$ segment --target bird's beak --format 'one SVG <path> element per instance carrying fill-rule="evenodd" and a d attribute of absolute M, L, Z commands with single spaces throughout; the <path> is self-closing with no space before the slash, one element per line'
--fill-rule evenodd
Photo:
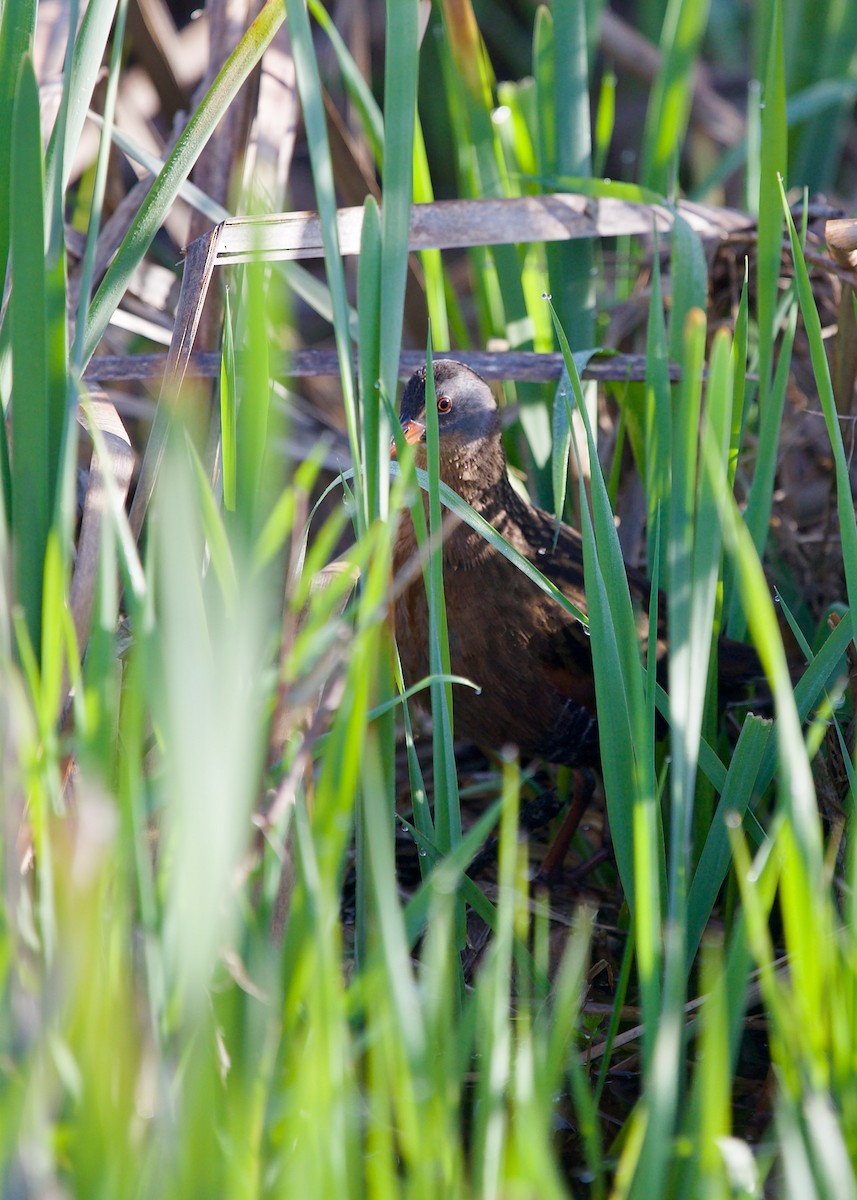
<path fill-rule="evenodd" d="M 425 436 L 426 428 L 425 424 L 410 418 L 402 423 L 402 429 L 405 439 L 408 444 L 417 444 L 425 440 Z M 396 450 L 395 441 L 391 442 L 391 457 L 396 457 Z"/>

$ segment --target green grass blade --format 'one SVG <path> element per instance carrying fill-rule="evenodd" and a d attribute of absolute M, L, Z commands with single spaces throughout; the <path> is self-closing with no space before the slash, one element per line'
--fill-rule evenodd
<path fill-rule="evenodd" d="M 389 437 L 384 447 L 381 435 L 382 398 L 379 392 L 381 376 L 380 356 L 381 320 L 382 239 L 380 214 L 374 198 L 370 196 L 365 199 L 358 273 L 359 356 L 358 363 L 359 378 L 361 447 L 364 478 L 364 521 L 368 525 L 381 510 L 380 460 L 389 461 Z"/>
<path fill-rule="evenodd" d="M 336 56 L 346 90 L 360 117 L 363 132 L 367 138 L 378 167 L 383 166 L 385 136 L 383 115 L 371 90 L 361 73 L 328 12 L 320 0 L 308 0 L 309 10 L 329 39 Z"/>
<path fill-rule="evenodd" d="M 385 153 L 383 179 L 383 206 L 381 216 L 381 262 L 379 379 L 382 391 L 391 398 L 396 394 L 403 317 L 412 195 L 414 133 L 419 64 L 418 0 L 387 0 L 387 15 L 384 96 Z M 379 449 L 379 516 L 386 517 L 390 457 Z M 388 446 L 390 433 L 384 413 L 379 413 L 379 438 L 382 451 Z M 371 398 L 378 400 L 374 389 Z"/>
<path fill-rule="evenodd" d="M 725 543 L 736 564 L 737 579 L 751 635 L 773 694 L 777 715 L 777 741 L 780 769 L 779 776 L 781 803 L 792 819 L 810 874 L 820 881 L 822 866 L 821 841 L 814 787 L 802 736 L 786 657 L 778 627 L 774 606 L 757 552 L 738 512 L 736 501 L 728 489 L 725 475 L 704 441 L 705 464 L 717 497 Z"/>
<path fill-rule="evenodd" d="M 270 290 L 264 264 L 253 263 L 247 265 L 245 299 L 248 352 L 243 361 L 241 396 L 235 414 L 235 505 L 236 515 L 249 546 L 268 514 L 263 492 L 263 479 L 270 435 L 269 422 L 272 413 L 268 356 L 267 319 Z"/>
<path fill-rule="evenodd" d="M 688 896 L 687 913 L 687 955 L 688 967 L 693 962 L 718 894 L 731 862 L 731 857 L 726 820 L 731 812 L 741 817 L 753 795 L 763 756 L 770 740 L 771 721 L 749 715 L 745 721 L 731 760 L 723 789 L 711 825 L 710 831 L 695 871 Z"/>
<path fill-rule="evenodd" d="M 439 481 L 438 494 L 443 505 L 480 534 L 488 543 L 511 562 L 557 603 L 584 625 L 588 624 L 588 617 L 570 601 L 564 595 L 556 586 L 513 547 L 483 518 L 442 481 Z M 429 484 L 427 473 L 417 469 L 416 474 L 417 481 L 423 490 L 428 490 Z M 394 473 L 398 470 L 393 463 Z"/>
<path fill-rule="evenodd" d="M 332 166 L 318 66 L 315 56 L 309 20 L 304 0 L 284 0 L 294 55 L 297 78 L 308 138 L 317 205 L 322 228 L 327 279 L 331 297 L 335 341 L 339 357 L 340 379 L 350 445 L 355 468 L 360 471 L 359 422 L 351 361 L 351 343 L 349 313 L 343 265 L 339 250 L 336 216 L 337 208 Z M 357 487 L 359 493 L 361 485 L 358 474 Z"/>
<path fill-rule="evenodd" d="M 646 369 L 644 423 L 644 477 L 647 502 L 647 562 L 650 575 L 656 570 L 661 579 L 667 578 L 666 562 L 667 542 L 659 538 L 659 561 L 655 560 L 653 552 L 654 540 L 663 523 L 669 529 L 670 513 L 670 448 L 672 444 L 672 403 L 669 373 L 669 354 L 663 305 L 657 235 L 655 233 L 655 248 L 646 339 Z"/>
<path fill-rule="evenodd" d="M 441 44 L 446 91 L 456 137 L 456 159 L 461 194 L 475 197 L 513 195 L 513 187 L 506 173 L 501 144 L 492 121 L 494 80 L 489 60 L 469 1 L 442 0 L 444 27 L 447 37 Z M 513 347 L 528 348 L 531 344 L 531 328 L 522 286 L 520 263 L 516 247 L 498 245 L 493 247 L 474 247 L 470 250 L 482 341 L 494 336 L 506 337 Z"/>
<path fill-rule="evenodd" d="M 747 135 L 738 141 L 732 149 L 722 156 L 707 177 L 690 192 L 690 199 L 702 199 L 741 168 L 745 166 L 745 198 L 741 207 L 758 217 L 759 189 L 759 170 L 761 151 L 760 113 L 764 111 L 760 106 L 758 81 L 750 81 L 748 88 L 749 113 Z M 857 80 L 846 79 L 822 80 L 789 97 L 786 104 L 787 125 L 794 141 L 805 123 L 828 113 L 830 109 L 851 104 L 857 96 Z M 814 185 L 813 177 L 809 177 L 794 163 L 791 170 L 794 180 Z M 835 144 L 835 138 L 827 138 L 829 144 Z"/>
<path fill-rule="evenodd" d="M 611 728 L 611 741 L 602 754 L 602 768 L 617 864 L 628 904 L 634 910 L 638 886 L 649 886 L 652 881 L 635 881 L 633 833 L 635 809 L 655 794 L 651 749 L 641 742 L 640 735 L 645 726 L 645 707 L 639 644 L 625 569 L 603 475 L 595 467 L 597 457 L 573 357 L 563 330 L 554 313 L 555 328 L 577 405 L 583 419 L 592 465 L 592 515 L 587 502 L 581 474 L 580 478 L 585 578 L 589 604 L 589 626 L 595 670 L 597 708 L 601 728 Z"/>
<path fill-rule="evenodd" d="M 80 371 L 86 320 L 86 315 L 90 301 L 97 247 L 98 233 L 100 227 L 110 154 L 112 132 L 121 68 L 127 10 L 127 0 L 119 0 L 116 13 L 116 24 L 104 103 L 103 122 L 90 209 L 86 244 L 81 268 L 75 336 L 72 354 L 73 363 Z M 90 9 L 97 6 L 91 5 L 87 10 L 87 19 L 90 15 Z"/>
<path fill-rule="evenodd" d="M 729 476 L 730 484 L 734 483 L 740 449 L 747 416 L 748 390 L 746 384 L 749 335 L 749 266 L 745 261 L 744 278 L 733 334 L 733 419 L 730 443 Z"/>
<path fill-rule="evenodd" d="M 226 529 L 207 475 L 192 442 L 188 440 L 188 453 L 192 465 L 198 503 L 198 509 L 208 551 L 228 613 L 234 614 L 239 598 L 239 590 L 236 569 Z"/>
<path fill-rule="evenodd" d="M 709 9 L 708 0 L 668 0 L 659 44 L 663 58 L 661 68 L 651 93 L 647 110 L 642 155 L 641 179 L 644 185 L 663 194 L 668 194 L 677 163 L 677 155 L 685 137 L 693 85 L 693 67 L 706 26 Z"/>
<path fill-rule="evenodd" d="M 772 370 L 775 326 L 782 245 L 782 219 L 778 190 L 778 175 L 787 176 L 787 135 L 783 54 L 781 2 L 777 0 L 772 5 L 772 26 L 768 50 L 762 119 L 758 217 L 757 306 L 759 346 L 759 401 L 762 412 L 768 400 Z"/>
<path fill-rule="evenodd" d="M 552 419 L 553 440 L 551 457 L 553 489 L 553 511 L 556 518 L 556 529 L 557 535 L 565 504 L 568 476 L 569 456 L 571 445 L 570 409 L 568 403 L 568 396 L 571 385 L 567 373 L 563 372 L 554 397 Z M 578 374 L 581 375 L 596 351 L 592 348 L 573 355 Z"/>
<path fill-rule="evenodd" d="M 434 340 L 442 347 L 452 347 L 451 326 L 452 322 L 463 335 L 459 337 L 459 344 L 467 345 L 467 337 L 463 319 L 451 289 L 448 298 L 441 254 L 440 250 L 426 250 L 419 253 L 425 278 L 426 303 Z M 417 115 L 414 140 L 413 198 L 416 203 L 431 203 L 435 198 L 421 122 Z"/>
<path fill-rule="evenodd" d="M 64 89 L 59 118 L 54 126 L 45 156 L 46 193 L 54 201 L 64 194 L 73 165 L 74 154 L 78 146 L 101 71 L 104 54 L 117 5 L 117 0 L 96 0 L 84 7 L 80 29 L 71 41 L 64 76 Z M 58 239 L 61 229 L 53 229 L 51 240 Z"/>
<path fill-rule="evenodd" d="M 10 245 L 11 206 L 14 192 L 12 166 L 13 114 L 20 67 L 35 31 L 37 0 L 20 0 L 19 4 L 6 2 L 0 15 L 0 182 L 0 269 L 0 279 L 5 281 Z"/>
<path fill-rule="evenodd" d="M 443 577 L 443 560 L 439 540 L 442 522 L 439 470 L 438 419 L 430 342 L 427 351 L 426 409 L 429 518 L 429 533 L 435 545 L 429 564 L 429 593 L 430 669 L 434 675 L 451 675 Z M 435 725 L 433 744 L 435 791 L 435 828 L 438 845 L 444 854 L 451 850 L 461 841 L 461 819 L 457 775 L 453 746 L 453 723 L 452 690 L 449 684 L 434 684 L 431 689 L 432 709 Z"/>
<path fill-rule="evenodd" d="M 282 0 L 268 0 L 222 68 L 180 137 L 163 170 L 156 179 L 106 272 L 90 307 L 82 358 L 84 366 L 89 361 L 125 291 L 131 276 L 142 260 L 184 182 L 188 177 L 199 155 L 240 88 L 263 54 L 284 18 Z"/>
<path fill-rule="evenodd" d="M 708 274 L 704 251 L 699 237 L 682 217 L 676 211 L 672 234 L 671 261 L 672 299 L 669 328 L 669 355 L 675 361 L 681 361 L 684 353 L 686 321 L 693 308 L 706 312 L 708 293 Z"/>
<path fill-rule="evenodd" d="M 788 228 L 800 307 L 806 329 L 815 380 L 834 459 L 837 500 L 846 584 L 851 612 L 857 611 L 857 530 L 848 469 L 848 459 L 845 451 L 822 334 L 821 325 L 801 245 L 789 211 L 784 189 L 780 181 L 780 197 Z"/>
<path fill-rule="evenodd" d="M 47 311 L 49 282 L 45 270 L 44 189 L 38 91 L 30 55 L 22 60 L 13 115 L 11 165 L 15 184 L 11 217 L 11 264 L 15 284 L 10 302 L 13 358 L 12 435 L 14 466 L 12 473 L 12 530 L 15 549 L 16 595 L 23 608 L 32 646 L 41 645 L 42 577 L 56 481 L 57 460 L 51 432 Z"/>
<path fill-rule="evenodd" d="M 617 78 L 613 70 L 608 70 L 602 76 L 599 92 L 594 131 L 594 139 L 592 171 L 594 176 L 598 177 L 604 174 L 607 157 L 614 132 L 616 120 L 616 92 Z"/>
<path fill-rule="evenodd" d="M 812 113 L 804 128 L 792 134 L 792 174 L 795 182 L 825 191 L 835 186 L 835 179 L 842 147 L 842 138 L 857 85 L 853 77 L 853 58 L 857 40 L 857 11 L 851 4 L 833 3 L 828 5 L 823 36 L 816 39 L 815 13 L 809 17 L 809 35 L 804 40 L 804 50 L 813 79 L 823 81 L 813 86 L 820 89 L 827 85 L 830 95 L 830 107 L 839 109 L 834 113 Z M 811 84 L 807 91 L 814 90 Z"/>
<path fill-rule="evenodd" d="M 206 1008 L 210 977 L 219 959 L 225 933 L 237 916 L 233 878 L 252 832 L 249 821 L 263 749 L 264 722 L 260 720 L 272 679 L 259 669 L 263 634 L 260 599 L 250 587 L 244 588 L 240 604 L 227 613 L 201 577 L 203 543 L 201 514 L 194 502 L 195 482 L 178 438 L 167 454 L 153 525 L 159 584 L 159 629 L 151 644 L 152 705 L 166 737 L 163 788 L 173 800 L 166 811 L 165 844 L 171 849 L 160 861 L 165 904 L 164 947 L 169 996 L 175 1006 L 173 1019 L 181 1024 Z"/>
<path fill-rule="evenodd" d="M 758 552 L 764 554 L 769 533 L 779 449 L 779 438 L 785 406 L 791 359 L 797 323 L 797 304 L 792 303 L 780 349 L 776 372 L 761 414 L 755 470 L 746 503 L 745 521 Z M 742 638 L 746 630 L 746 618 L 735 603 L 729 618 L 730 637 Z"/>
<path fill-rule="evenodd" d="M 229 512 L 235 512 L 237 493 L 237 376 L 230 292 L 227 287 L 224 296 L 224 311 L 220 379 L 220 423 L 221 457 L 224 508 Z"/>
<path fill-rule="evenodd" d="M 682 923 L 686 889 L 698 751 L 711 627 L 703 632 L 696 621 L 698 598 L 695 587 L 710 583 L 695 576 L 693 559 L 699 533 L 697 525 L 697 468 L 703 364 L 706 324 L 703 311 L 692 310 L 687 319 L 685 349 L 682 358 L 682 381 L 676 395 L 673 413 L 671 524 L 669 531 L 669 680 L 672 765 L 671 776 L 671 818 L 670 907 L 674 919 Z"/>
<path fill-rule="evenodd" d="M 586 11 L 584 0 L 561 0 L 552 6 L 553 30 L 550 49 L 553 59 L 551 75 L 543 88 L 537 74 L 537 86 L 551 95 L 555 126 L 553 143 L 542 144 L 541 175 L 588 176 L 592 173 Z M 594 315 L 593 244 L 590 240 L 548 242 L 545 248 L 550 289 L 557 314 L 573 349 L 591 346 L 594 341 Z M 544 62 L 544 54 L 538 54 L 535 62 Z"/>

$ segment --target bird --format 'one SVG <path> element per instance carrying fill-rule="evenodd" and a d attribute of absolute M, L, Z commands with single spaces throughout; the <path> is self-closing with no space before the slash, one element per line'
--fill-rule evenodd
<path fill-rule="evenodd" d="M 474 682 L 480 690 L 457 688 L 453 706 L 455 735 L 493 751 L 514 745 L 522 756 L 577 768 L 599 767 L 600 756 L 591 642 L 585 625 L 541 589 L 469 525 L 458 520 L 442 540 L 442 561 L 451 671 Z M 438 419 L 439 477 L 549 579 L 578 610 L 587 611 L 581 534 L 555 516 L 527 502 L 510 483 L 501 434 L 500 412 L 490 387 L 476 371 L 453 359 L 439 359 L 432 364 Z M 405 684 L 412 686 L 429 673 L 429 614 L 422 573 L 416 573 L 394 600 L 394 625 Z M 419 369 L 407 382 L 400 402 L 400 418 L 405 440 L 415 447 L 417 466 L 426 467 L 426 368 Z M 731 688 L 761 676 L 759 661 L 751 647 L 724 639 L 721 671 Z M 642 647 L 646 646 L 651 587 L 643 572 L 627 567 L 629 585 L 638 620 Z M 400 572 L 418 551 L 411 514 L 404 513 L 397 530 L 393 558 L 394 572 Z M 663 598 L 658 604 L 657 655 L 662 665 L 667 651 Z"/>

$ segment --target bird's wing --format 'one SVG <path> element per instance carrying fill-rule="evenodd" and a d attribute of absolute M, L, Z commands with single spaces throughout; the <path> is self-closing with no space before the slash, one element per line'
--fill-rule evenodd
<path fill-rule="evenodd" d="M 576 620 L 545 596 L 543 620 L 544 636 L 539 642 L 539 650 L 547 671 L 558 690 L 578 702 L 594 709 L 594 688 L 592 682 L 591 647 L 588 631 Z M 557 534 L 555 518 L 542 510 L 533 508 L 529 510 L 526 540 L 536 551 L 530 556 L 535 565 L 584 613 L 589 612 L 584 583 L 583 548 L 581 535 L 569 525 L 562 523 Z M 651 593 L 649 582 L 642 573 L 626 566 L 632 605 L 637 613 L 641 644 L 645 646 L 648 630 L 648 612 Z M 660 643 L 665 635 L 665 605 L 660 603 L 658 617 L 658 637 Z"/>
<path fill-rule="evenodd" d="M 595 707 L 591 646 L 588 630 L 575 618 L 544 593 L 538 593 L 535 632 L 530 644 L 530 653 L 540 664 L 546 678 L 560 694 L 593 712 Z M 588 609 L 584 585 L 583 553 L 580 535 L 568 525 L 561 525 L 557 536 L 555 519 L 541 510 L 532 508 L 526 513 L 526 526 L 522 531 L 527 548 L 527 558 L 584 614 Z"/>

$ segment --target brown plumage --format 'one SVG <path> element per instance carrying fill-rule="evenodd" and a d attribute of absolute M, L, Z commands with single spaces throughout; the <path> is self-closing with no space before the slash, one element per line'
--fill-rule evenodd
<path fill-rule="evenodd" d="M 454 719 L 456 734 L 492 749 L 514 743 L 523 754 L 573 766 L 598 765 L 598 736 L 590 640 L 582 626 L 470 527 L 459 521 L 443 541 L 443 573 L 452 671 L 475 681 L 482 689 L 455 688 Z M 559 588 L 580 609 L 586 612 L 581 535 L 563 523 L 555 544 L 556 518 L 522 500 L 508 479 L 497 405 L 486 382 L 468 367 L 449 359 L 433 363 L 438 408 L 440 477 Z M 423 578 L 419 574 L 400 596 L 395 605 L 396 634 L 406 682 L 412 685 L 428 673 L 428 611 Z M 412 376 L 402 396 L 400 416 L 407 441 L 416 444 L 418 465 L 425 467 L 425 369 Z M 640 608 L 640 636 L 645 641 L 650 590 L 644 575 L 628 568 L 632 599 Z M 403 515 L 393 560 L 398 571 L 417 550 L 411 516 Z M 758 674 L 758 663 L 751 649 L 731 643 L 731 673 L 746 680 Z M 665 651 L 660 626 L 659 647 Z"/>

